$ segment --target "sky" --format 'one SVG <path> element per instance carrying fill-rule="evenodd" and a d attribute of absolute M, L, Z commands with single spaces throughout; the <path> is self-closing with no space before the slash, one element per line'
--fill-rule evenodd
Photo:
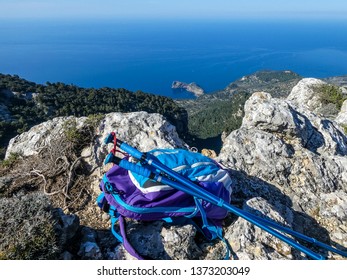
<path fill-rule="evenodd" d="M 347 20 L 347 0 L 242 0 L 128 0 L 0 0 L 0 4 L 1 18 L 11 18 L 15 19 L 34 18 L 50 18 L 107 19 L 121 18 L 138 19 L 225 19 L 254 18 L 293 19 L 297 18 L 302 19 L 330 19 Z"/>

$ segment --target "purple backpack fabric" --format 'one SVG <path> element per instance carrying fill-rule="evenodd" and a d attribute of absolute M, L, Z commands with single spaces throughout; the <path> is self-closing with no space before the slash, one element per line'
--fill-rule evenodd
<path fill-rule="evenodd" d="M 221 222 L 228 215 L 226 210 L 210 203 L 195 198 L 190 195 L 146 178 L 139 178 L 134 174 L 129 171 L 118 166 L 114 165 L 104 176 L 100 184 L 101 193 L 98 199 L 98 205 L 111 215 L 112 227 L 112 231 L 119 241 L 121 241 L 129 253 L 139 259 L 143 259 L 132 247 L 126 238 L 124 223 L 124 217 L 142 221 L 148 221 L 163 220 L 169 222 L 174 222 L 178 220 L 196 225 L 204 234 L 209 239 L 222 238 Z M 178 158 L 184 154 L 184 165 L 176 164 L 177 172 L 183 174 L 207 191 L 219 197 L 225 201 L 230 203 L 232 181 L 227 171 L 211 159 L 196 153 L 178 150 Z M 121 234 L 115 232 L 114 225 L 119 220 Z M 164 152 L 158 159 L 164 162 L 166 157 Z M 170 164 L 174 158 L 170 149 Z M 201 167 L 205 165 L 209 167 L 208 172 Z"/>

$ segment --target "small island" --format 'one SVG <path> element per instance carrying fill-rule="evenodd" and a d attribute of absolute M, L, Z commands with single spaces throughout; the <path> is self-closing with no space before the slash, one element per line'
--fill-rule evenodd
<path fill-rule="evenodd" d="M 205 94 L 204 90 L 198 85 L 194 82 L 188 84 L 188 83 L 178 81 L 174 81 L 172 84 L 172 89 L 182 89 L 192 93 L 197 97 L 201 96 Z"/>

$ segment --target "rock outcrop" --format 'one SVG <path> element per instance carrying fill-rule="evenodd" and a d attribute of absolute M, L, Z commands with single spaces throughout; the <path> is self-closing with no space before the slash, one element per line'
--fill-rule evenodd
<path fill-rule="evenodd" d="M 85 155 L 89 153 L 93 158 L 91 162 L 94 165 L 100 166 L 109 150 L 102 142 L 110 132 L 115 131 L 118 137 L 123 140 L 143 151 L 147 151 L 158 147 L 165 148 L 183 147 L 185 144 L 179 137 L 174 126 L 169 123 L 164 117 L 158 114 L 150 114 L 146 112 L 136 112 L 132 113 L 112 113 L 105 115 L 98 126 L 99 133 L 91 150 L 87 149 L 84 153 Z M 33 127 L 27 132 L 21 134 L 11 140 L 6 151 L 6 159 L 11 154 L 19 154 L 25 156 L 29 156 L 37 154 L 43 146 L 49 145 L 52 140 L 61 137 L 64 133 L 65 124 L 70 121 L 74 121 L 77 129 L 83 130 L 88 122 L 88 118 L 84 117 L 79 118 L 69 117 L 59 117 L 52 120 L 45 122 Z"/>
<path fill-rule="evenodd" d="M 7 158 L 12 154 L 18 154 L 26 157 L 38 154 L 42 148 L 50 144 L 52 140 L 62 137 L 64 130 L 64 126 L 67 122 L 72 120 L 76 121 L 76 129 L 82 129 L 85 124 L 87 118 L 85 117 L 80 118 L 68 117 L 59 117 L 54 119 L 40 124 L 33 127 L 28 131 L 21 134 L 11 139 L 7 148 L 5 158 Z"/>
<path fill-rule="evenodd" d="M 293 88 L 291 92 L 287 98 L 287 100 L 292 102 L 295 106 L 299 106 L 303 107 L 310 112 L 315 112 L 321 108 L 322 104 L 319 98 L 319 97 L 314 89 L 314 87 L 321 85 L 325 85 L 326 83 L 321 80 L 313 78 L 304 78 Z"/>
<path fill-rule="evenodd" d="M 285 223 L 297 230 L 316 236 L 321 240 L 335 242 L 347 246 L 347 219 L 343 213 L 347 211 L 347 137 L 334 122 L 320 118 L 308 110 L 306 97 L 310 95 L 310 87 L 302 86 L 306 81 L 302 81 L 291 96 L 286 100 L 272 98 L 270 94 L 262 92 L 254 93 L 245 105 L 245 115 L 241 128 L 233 132 L 225 139 L 224 144 L 218 159 L 223 165 L 233 170 L 240 196 L 244 198 L 243 208 L 248 210 L 251 202 L 252 208 Z M 227 230 L 233 233 L 229 239 L 232 244 L 236 244 L 242 256 L 248 250 L 253 252 L 246 253 L 248 257 L 260 259 L 285 258 L 301 258 L 296 252 L 292 252 L 283 244 L 274 244 L 257 235 L 257 231 L 249 224 L 243 221 L 239 221 L 246 230 L 242 233 L 238 232 L 242 226 L 238 223 Z M 269 255 L 268 248 L 275 249 L 276 256 Z M 281 250 L 275 248 L 283 248 L 281 256 L 277 255 Z"/>
<path fill-rule="evenodd" d="M 179 137 L 174 126 L 167 121 L 161 114 L 150 114 L 146 112 L 135 112 L 133 113 L 113 113 L 107 114 L 100 124 L 99 129 L 99 134 L 96 140 L 96 144 L 93 148 L 94 154 L 95 164 L 100 166 L 106 155 L 109 151 L 109 147 L 103 145 L 103 141 L 110 132 L 114 131 L 119 139 L 125 141 L 134 147 L 144 152 L 157 148 L 182 148 L 188 146 Z"/>
<path fill-rule="evenodd" d="M 319 101 L 315 99 L 311 85 L 322 83 L 318 80 L 304 79 L 293 90 L 288 99 L 278 99 L 265 92 L 255 92 L 245 104 L 245 114 L 241 127 L 224 138 L 222 150 L 218 156 L 210 155 L 230 171 L 235 186 L 231 200 L 232 204 L 256 215 L 269 217 L 282 224 L 326 243 L 347 246 L 347 136 L 338 124 L 344 122 L 346 102 L 335 121 L 326 119 L 314 113 Z M 107 216 L 93 203 L 98 192 L 98 185 L 103 174 L 102 163 L 110 148 L 103 144 L 103 140 L 109 132 L 115 131 L 118 137 L 142 151 L 158 148 L 189 148 L 179 137 L 174 127 L 160 115 L 142 112 L 128 114 L 114 113 L 108 114 L 100 121 L 97 136 L 93 139 L 93 143 L 82 151 L 83 156 L 94 172 L 89 191 L 92 195 L 91 201 L 84 210 L 78 212 L 79 220 L 74 215 L 68 216 L 61 215 L 61 231 L 66 244 L 72 237 L 75 243 L 69 247 L 59 256 L 63 259 L 133 259 L 116 240 L 109 231 L 110 224 Z M 176 226 L 159 221 L 145 223 L 127 220 L 127 232 L 129 240 L 137 251 L 146 258 L 157 259 L 223 259 L 227 250 L 222 241 L 209 241 L 200 236 L 192 225 Z M 231 246 L 232 259 L 306 259 L 306 256 L 264 231 L 230 213 L 224 222 L 224 236 Z M 82 129 L 88 122 L 88 118 L 71 118 L 58 118 L 35 127 L 12 140 L 6 154 L 19 153 L 27 157 L 35 156 L 41 147 L 50 143 L 54 137 L 61 137 L 65 122 L 74 119 L 77 127 Z M 11 174 L 0 178 L 0 193 L 12 182 Z M 328 258 L 334 259 L 338 257 L 329 253 Z"/>
<path fill-rule="evenodd" d="M 289 101 L 298 108 L 302 108 L 304 113 L 310 112 L 318 115 L 324 118 L 332 119 L 336 117 L 340 110 L 340 106 L 330 100 L 325 100 L 327 94 L 334 95 L 338 92 L 343 96 L 343 95 L 347 96 L 346 88 L 335 85 L 329 84 L 319 79 L 311 78 L 305 78 L 300 81 L 292 90 L 287 99 Z M 336 93 L 330 92 L 334 89 Z"/>

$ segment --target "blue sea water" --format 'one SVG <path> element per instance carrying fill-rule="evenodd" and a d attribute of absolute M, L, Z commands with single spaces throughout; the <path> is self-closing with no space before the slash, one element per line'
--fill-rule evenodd
<path fill-rule="evenodd" d="M 28 80 L 43 84 L 47 81 L 54 82 L 58 81 L 83 87 L 106 87 L 124 88 L 179 98 L 188 96 L 175 94 L 171 88 L 172 81 L 196 82 L 209 93 L 226 87 L 230 82 L 259 70 L 269 69 L 276 70 L 291 70 L 305 77 L 325 77 L 347 74 L 347 21 L 314 22 L 302 21 L 248 21 L 244 20 L 216 21 L 181 21 L 100 20 L 88 21 L 0 20 L 0 73 L 16 74 Z"/>

